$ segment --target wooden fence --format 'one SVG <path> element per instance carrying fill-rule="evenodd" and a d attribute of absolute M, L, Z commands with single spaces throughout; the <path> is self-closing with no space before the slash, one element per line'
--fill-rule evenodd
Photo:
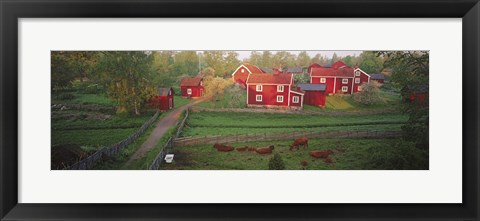
<path fill-rule="evenodd" d="M 249 134 L 229 135 L 224 136 L 220 135 L 216 136 L 200 136 L 176 138 L 173 143 L 174 146 L 184 146 L 205 144 L 226 143 L 236 143 L 243 142 L 264 141 L 287 140 L 292 140 L 300 137 L 317 138 L 386 138 L 397 137 L 401 136 L 401 131 L 362 131 L 359 130 L 355 131 L 302 131 L 282 133 L 276 133 L 272 134 L 266 133 Z"/>
<path fill-rule="evenodd" d="M 127 146 L 132 143 L 142 135 L 145 133 L 145 132 L 158 117 L 161 112 L 157 112 L 135 132 L 125 139 L 109 147 L 105 147 L 97 151 L 91 155 L 84 159 L 63 169 L 68 170 L 86 170 L 90 169 L 97 164 L 100 159 L 104 156 L 113 157 L 119 153 Z"/>
<path fill-rule="evenodd" d="M 189 109 L 186 109 L 185 114 L 185 116 L 179 124 L 178 128 L 175 134 L 171 137 L 169 139 L 158 155 L 155 158 L 152 164 L 149 168 L 149 170 L 157 170 L 161 164 L 161 163 L 166 155 L 166 154 L 170 153 L 174 146 L 174 140 L 180 135 L 182 131 L 186 121 L 189 115 Z"/>

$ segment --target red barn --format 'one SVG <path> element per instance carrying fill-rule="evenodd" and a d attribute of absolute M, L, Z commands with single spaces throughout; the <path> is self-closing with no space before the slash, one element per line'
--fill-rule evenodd
<path fill-rule="evenodd" d="M 162 111 L 167 111 L 173 108 L 174 108 L 174 92 L 172 88 L 158 88 L 157 94 L 148 102 L 149 105 L 153 107 L 157 108 Z"/>
<path fill-rule="evenodd" d="M 184 97 L 200 97 L 204 95 L 204 92 L 203 79 L 200 75 L 192 78 L 184 78 L 182 79 L 180 84 L 181 90 L 181 96 Z"/>
<path fill-rule="evenodd" d="M 246 82 L 247 88 L 247 106 L 252 107 L 282 107 L 296 109 L 301 109 L 303 106 L 303 97 L 304 93 L 300 91 L 292 89 L 293 83 L 293 78 L 292 74 L 260 74 L 250 74 Z"/>
<path fill-rule="evenodd" d="M 310 73 L 311 78 L 310 83 L 315 84 L 327 84 L 327 94 L 334 94 L 338 93 L 343 94 L 351 94 L 362 91 L 362 84 L 370 81 L 370 75 L 369 75 L 357 67 L 353 68 L 346 65 L 343 62 L 339 61 L 331 65 L 326 66 L 317 68 L 312 67 Z"/>
<path fill-rule="evenodd" d="M 246 86 L 246 82 L 249 75 L 253 73 L 266 73 L 259 68 L 257 66 L 246 63 L 241 65 L 232 73 L 232 78 L 234 82 L 240 84 L 244 86 Z"/>
<path fill-rule="evenodd" d="M 297 86 L 303 91 L 305 92 L 304 99 L 304 104 L 306 104 L 314 106 L 321 106 L 321 107 L 325 106 L 326 98 L 326 89 L 327 85 L 325 84 L 298 84 Z"/>
<path fill-rule="evenodd" d="M 429 86 L 427 85 L 415 85 L 411 86 L 408 86 L 403 88 L 401 91 L 402 96 L 404 101 L 416 102 L 423 105 L 427 104 L 429 96 Z"/>
<path fill-rule="evenodd" d="M 320 64 L 314 63 L 310 65 L 307 70 L 308 73 L 311 73 L 312 68 L 321 68 L 322 66 Z"/>

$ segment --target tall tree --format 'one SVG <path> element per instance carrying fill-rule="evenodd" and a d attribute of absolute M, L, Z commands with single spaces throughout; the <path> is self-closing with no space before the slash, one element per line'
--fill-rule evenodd
<path fill-rule="evenodd" d="M 376 52 L 370 51 L 363 51 L 359 56 L 357 61 L 360 68 L 364 71 L 368 73 L 376 73 L 380 72 L 383 68 L 383 62 L 382 58 L 378 57 Z"/>
<path fill-rule="evenodd" d="M 331 65 L 332 64 L 342 59 L 334 52 L 330 61 Z"/>
<path fill-rule="evenodd" d="M 225 70 L 227 74 L 230 74 L 234 72 L 241 63 L 241 62 L 238 58 L 238 53 L 237 53 L 234 51 L 228 51 L 226 54 L 225 60 L 224 65 L 225 63 Z"/>
<path fill-rule="evenodd" d="M 310 64 L 311 59 L 307 52 L 305 51 L 303 51 L 299 53 L 297 57 L 296 64 L 297 67 L 308 67 Z"/>
<path fill-rule="evenodd" d="M 144 102 L 149 99 L 155 92 L 155 88 L 151 81 L 154 70 L 153 65 L 154 57 L 151 52 L 145 51 L 130 51 L 126 52 L 114 51 L 103 52 L 98 61 L 97 66 L 97 71 L 100 74 L 107 89 L 108 96 L 117 102 L 117 113 L 126 113 L 131 111 L 137 115 L 140 115 L 140 109 Z"/>
<path fill-rule="evenodd" d="M 203 58 L 205 63 L 210 67 L 214 69 L 217 76 L 223 76 L 224 73 L 225 75 L 225 70 L 224 59 L 225 51 L 204 51 L 203 54 Z"/>
<path fill-rule="evenodd" d="M 51 54 L 51 90 L 53 91 L 59 88 L 68 87 L 75 78 L 75 73 L 73 67 L 72 69 L 71 61 L 68 56 L 64 52 L 60 51 L 52 51 Z"/>
<path fill-rule="evenodd" d="M 261 53 L 257 51 L 252 51 L 249 58 L 249 63 L 260 67 L 265 67 Z"/>
<path fill-rule="evenodd" d="M 273 67 L 273 54 L 269 51 L 263 51 L 261 61 L 262 59 L 262 65 L 261 67 L 269 68 Z"/>
<path fill-rule="evenodd" d="M 392 75 L 391 80 L 394 86 L 401 90 L 402 95 L 404 98 L 409 98 L 411 94 L 415 92 L 415 88 L 421 87 L 428 90 L 429 74 L 429 51 L 383 51 L 376 54 L 383 57 L 385 61 L 384 66 L 392 70 Z M 419 147 L 428 148 L 429 142 L 428 131 L 429 133 L 429 111 L 428 98 L 423 102 L 411 102 L 407 99 L 402 110 L 410 116 L 406 124 L 401 127 L 406 140 L 415 141 Z"/>

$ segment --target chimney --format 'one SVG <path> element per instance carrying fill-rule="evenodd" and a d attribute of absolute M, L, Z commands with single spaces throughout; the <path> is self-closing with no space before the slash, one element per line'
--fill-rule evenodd
<path fill-rule="evenodd" d="M 355 64 L 354 69 L 358 69 L 359 65 L 358 67 L 358 63 L 356 63 L 356 66 Z"/>

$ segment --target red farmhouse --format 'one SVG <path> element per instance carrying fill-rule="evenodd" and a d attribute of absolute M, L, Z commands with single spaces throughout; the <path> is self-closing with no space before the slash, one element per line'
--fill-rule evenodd
<path fill-rule="evenodd" d="M 292 74 L 250 74 L 246 82 L 247 88 L 247 106 L 252 107 L 283 107 L 295 109 L 301 109 L 303 106 L 303 92 L 294 90 L 292 89 L 293 83 L 293 78 Z"/>
<path fill-rule="evenodd" d="M 172 88 L 158 88 L 157 95 L 154 96 L 149 103 L 151 105 L 156 108 L 163 111 L 167 111 L 173 108 L 174 108 L 174 92 Z"/>
<path fill-rule="evenodd" d="M 232 73 L 232 78 L 234 82 L 240 84 L 244 86 L 246 86 L 246 82 L 249 75 L 253 73 L 266 73 L 259 68 L 257 66 L 246 63 L 241 65 Z"/>
<path fill-rule="evenodd" d="M 306 104 L 314 106 L 325 106 L 326 98 L 326 84 L 298 84 L 297 86 L 303 91 L 305 92 L 304 99 L 304 104 Z"/>
<path fill-rule="evenodd" d="M 181 96 L 186 97 L 200 97 L 204 95 L 204 92 L 203 79 L 200 75 L 192 78 L 183 78 L 180 84 L 181 90 Z"/>
<path fill-rule="evenodd" d="M 362 91 L 362 84 L 370 81 L 370 75 L 369 75 L 357 67 L 353 68 L 346 65 L 340 61 L 338 61 L 330 66 L 316 68 L 312 67 L 310 73 L 311 78 L 310 83 L 315 84 L 327 84 L 327 93 L 330 94 L 340 93 L 341 94 L 351 94 Z"/>

